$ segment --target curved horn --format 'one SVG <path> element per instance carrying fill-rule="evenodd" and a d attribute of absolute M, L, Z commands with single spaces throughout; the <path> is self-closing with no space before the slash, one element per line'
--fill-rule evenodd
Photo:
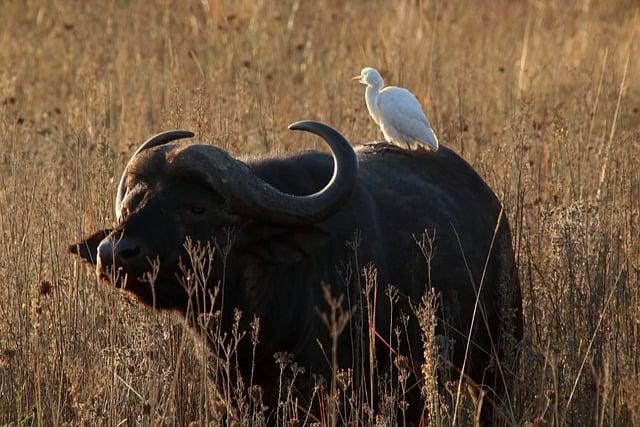
<path fill-rule="evenodd" d="M 134 158 L 141 152 L 154 147 L 168 143 L 175 140 L 186 138 L 190 138 L 194 136 L 193 132 L 180 130 L 172 130 L 163 132 L 151 137 L 140 146 L 131 157 L 127 163 L 120 180 L 119 183 L 116 195 L 115 206 L 115 212 L 116 218 L 119 222 L 121 215 L 121 205 L 125 194 L 124 183 L 127 171 Z"/>
<path fill-rule="evenodd" d="M 330 216 L 336 212 L 349 200 L 357 184 L 358 162 L 356 154 L 348 141 L 336 130 L 325 124 L 315 121 L 300 121 L 290 125 L 289 130 L 303 130 L 319 136 L 329 145 L 333 156 L 334 169 L 332 178 L 321 190 L 311 195 L 299 196 L 284 193 L 257 177 L 247 166 L 240 162 L 243 167 L 235 169 L 239 173 L 228 181 L 229 189 L 227 196 L 233 209 L 261 220 L 286 225 L 300 225 L 318 222 Z"/>

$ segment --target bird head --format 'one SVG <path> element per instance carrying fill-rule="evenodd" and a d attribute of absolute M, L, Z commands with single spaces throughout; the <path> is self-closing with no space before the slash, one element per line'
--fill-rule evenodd
<path fill-rule="evenodd" d="M 373 68 L 367 67 L 362 69 L 360 75 L 353 77 L 352 80 L 358 80 L 359 83 L 378 88 L 381 88 L 384 84 L 383 78 L 377 70 Z"/>

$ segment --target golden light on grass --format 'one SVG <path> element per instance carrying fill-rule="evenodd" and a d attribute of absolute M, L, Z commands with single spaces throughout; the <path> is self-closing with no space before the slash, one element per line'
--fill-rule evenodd
<path fill-rule="evenodd" d="M 141 140 L 164 129 L 183 128 L 194 131 L 200 139 L 238 154 L 313 148 L 312 138 L 291 136 L 286 124 L 308 117 L 329 122 L 356 144 L 374 140 L 380 133 L 367 114 L 360 88 L 348 79 L 365 65 L 373 65 L 399 85 L 409 87 L 429 108 L 431 123 L 442 144 L 456 150 L 476 168 L 502 199 L 511 224 L 524 301 L 525 338 L 504 374 L 516 378 L 509 391 L 509 419 L 519 424 L 640 425 L 640 342 L 638 338 L 640 303 L 640 61 L 638 4 L 629 0 L 593 2 L 394 2 L 394 6 L 366 1 L 299 2 L 209 1 L 179 2 L 134 0 L 129 2 L 0 2 L 0 360 L 0 424 L 32 425 L 173 424 L 203 423 L 226 417 L 234 422 L 260 424 L 266 420 L 260 387 L 236 381 L 224 360 L 211 361 L 196 349 L 184 325 L 132 304 L 96 284 L 93 275 L 65 253 L 66 245 L 97 226 L 111 224 L 115 186 L 128 155 Z M 340 372 L 310 388 L 309 401 L 319 402 L 332 419 L 317 419 L 291 390 L 296 365 L 282 364 L 282 406 L 275 409 L 283 424 L 350 421 L 402 423 L 402 377 L 408 372 L 407 359 L 397 358 L 393 376 L 381 392 L 382 407 L 368 398 L 376 393 L 352 372 Z M 420 309 L 427 362 L 416 370 L 427 380 L 421 384 L 431 423 L 442 425 L 452 422 L 474 423 L 478 403 L 491 404 L 454 383 L 440 388 L 433 375 L 447 369 L 439 363 L 451 337 L 437 336 L 433 307 L 449 296 L 426 295 Z M 364 330 L 363 335 L 382 335 L 392 348 L 404 332 L 398 323 L 399 332 Z M 237 331 L 234 340 L 261 341 L 249 331 Z M 364 280 L 375 281 L 374 267 L 359 268 Z M 376 306 L 368 293 L 360 307 Z M 216 312 L 200 322 L 215 326 Z M 375 369 L 363 365 L 375 384 Z M 388 285 L 379 282 L 380 298 Z M 333 349 L 324 349 L 331 362 Z"/>

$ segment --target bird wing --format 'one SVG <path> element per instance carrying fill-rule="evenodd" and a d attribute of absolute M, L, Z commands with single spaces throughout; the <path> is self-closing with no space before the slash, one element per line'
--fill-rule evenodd
<path fill-rule="evenodd" d="M 384 89 L 378 94 L 378 107 L 380 111 L 381 120 L 385 126 L 390 126 L 405 136 L 409 138 L 427 143 L 433 148 L 437 150 L 438 146 L 438 141 L 418 100 L 411 92 L 405 89 L 391 86 Z"/>

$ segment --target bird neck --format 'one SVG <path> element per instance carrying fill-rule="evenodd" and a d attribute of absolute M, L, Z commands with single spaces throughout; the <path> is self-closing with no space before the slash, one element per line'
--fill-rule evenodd
<path fill-rule="evenodd" d="M 381 87 L 377 87 L 369 85 L 366 89 L 365 99 L 367 107 L 371 115 L 377 123 L 378 121 L 379 112 L 377 104 L 377 98 Z"/>

